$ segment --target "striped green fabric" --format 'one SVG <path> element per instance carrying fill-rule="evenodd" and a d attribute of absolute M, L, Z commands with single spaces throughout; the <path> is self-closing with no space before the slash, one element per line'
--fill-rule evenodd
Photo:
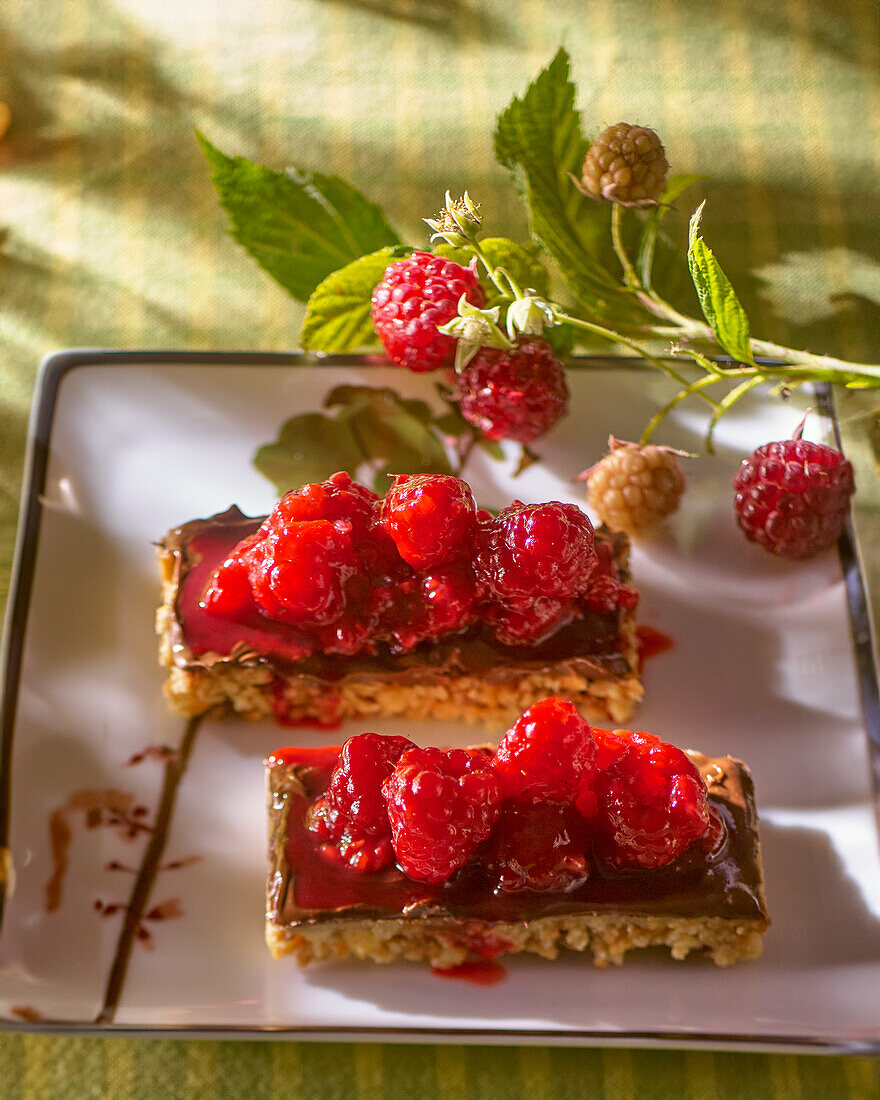
<path fill-rule="evenodd" d="M 523 1048 L 405 1046 L 58 1038 L 28 1036 L 0 1040 L 0 1094 L 6 1100 L 41 1100 L 72 1097 L 78 1100 L 146 1100 L 196 1097 L 200 1100 L 314 1100 L 404 1100 L 432 1100 L 619 1100 L 644 1097 L 650 1100 L 840 1100 L 847 1097 L 869 1100 L 880 1095 L 877 1061 L 871 1059 L 770 1055 Z"/>
<path fill-rule="evenodd" d="M 880 28 L 875 0 L 444 0 L 59 0 L 0 3 L 0 96 L 12 113 L 0 150 L 0 602 L 8 586 L 30 400 L 37 364 L 47 352 L 70 345 L 282 349 L 294 348 L 302 312 L 230 239 L 192 130 L 196 126 L 221 148 L 279 166 L 289 163 L 341 173 L 383 206 L 405 240 L 424 241 L 421 219 L 439 209 L 445 188 L 471 190 L 494 232 L 524 233 L 525 218 L 505 174 L 492 160 L 492 120 L 564 43 L 570 54 L 586 123 L 593 128 L 624 119 L 659 129 L 675 171 L 709 173 L 704 231 L 748 308 L 755 335 L 850 357 L 875 359 L 880 283 L 876 252 Z M 0 1096 L 5 1098 L 314 1097 L 718 1097 L 879 1097 L 878 1063 L 863 1059 L 673 1052 L 79 1039 L 0 1035 Z M 683 265 L 669 293 L 694 311 Z"/>

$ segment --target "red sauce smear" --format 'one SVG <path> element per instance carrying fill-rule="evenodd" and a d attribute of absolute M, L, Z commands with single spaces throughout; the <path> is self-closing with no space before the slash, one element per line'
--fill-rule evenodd
<path fill-rule="evenodd" d="M 666 634 L 648 625 L 643 624 L 636 628 L 639 658 L 641 662 L 660 654 L 672 648 L 674 644 L 673 639 Z"/>
<path fill-rule="evenodd" d="M 504 966 L 496 961 L 490 960 L 470 960 L 449 968 L 443 969 L 432 967 L 432 973 L 438 977 L 462 980 L 474 985 L 483 986 L 492 986 L 503 980 L 507 975 Z"/>

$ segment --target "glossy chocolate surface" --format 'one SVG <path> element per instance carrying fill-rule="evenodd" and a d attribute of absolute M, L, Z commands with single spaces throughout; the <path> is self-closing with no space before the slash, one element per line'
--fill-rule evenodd
<path fill-rule="evenodd" d="M 744 766 L 728 757 L 716 759 L 689 753 L 709 785 L 709 799 L 725 822 L 727 837 L 721 848 L 711 855 L 694 848 L 670 866 L 653 870 L 613 871 L 593 860 L 588 879 L 569 892 L 500 892 L 479 862 L 473 860 L 442 885 L 428 885 L 411 880 L 396 868 L 364 875 L 328 861 L 319 853 L 315 837 L 303 825 L 304 814 L 311 801 L 326 789 L 339 747 L 280 750 L 267 759 L 270 819 L 270 871 L 267 902 L 267 919 L 282 927 L 331 921 L 405 916 L 457 921 L 520 922 L 553 915 L 606 912 L 765 920 L 757 828 L 751 780 Z"/>
<path fill-rule="evenodd" d="M 210 667 L 220 662 L 252 663 L 266 660 L 285 672 L 324 683 L 336 683 L 343 679 L 389 679 L 406 682 L 429 681 L 443 675 L 477 675 L 488 681 L 503 681 L 508 674 L 552 669 L 560 673 L 570 670 L 589 679 L 621 678 L 633 672 L 620 635 L 621 612 L 601 616 L 584 608 L 583 617 L 571 622 L 539 645 L 514 647 L 501 644 L 479 623 L 465 631 L 431 643 L 422 643 L 410 652 L 394 655 L 383 645 L 375 655 L 296 657 L 296 629 L 258 614 L 246 621 L 234 622 L 206 612 L 198 605 L 213 570 L 224 560 L 239 541 L 257 529 L 263 519 L 245 517 L 234 505 L 228 511 L 206 519 L 194 520 L 169 533 L 161 545 L 174 555 L 177 592 L 172 643 L 175 661 L 180 667 Z M 596 533 L 613 541 L 616 561 L 624 553 L 625 539 Z M 621 580 L 627 580 L 626 570 L 621 567 Z"/>

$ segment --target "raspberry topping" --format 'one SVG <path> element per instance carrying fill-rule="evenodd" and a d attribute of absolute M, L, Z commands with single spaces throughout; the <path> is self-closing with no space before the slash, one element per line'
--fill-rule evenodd
<path fill-rule="evenodd" d="M 620 867 L 655 868 L 671 863 L 693 843 L 703 838 L 710 847 L 716 841 L 709 809 L 706 787 L 697 769 L 684 752 L 650 734 L 617 730 L 600 738 L 599 759 L 605 764 L 596 781 L 597 814 L 595 823 L 600 835 L 600 848 L 608 862 Z M 578 791 L 579 808 L 586 792 Z"/>
<path fill-rule="evenodd" d="M 620 581 L 614 564 L 612 547 L 607 543 L 596 543 L 597 564 L 589 580 L 587 589 L 583 594 L 583 600 L 587 607 L 598 614 L 609 614 L 619 607 L 634 610 L 638 603 L 638 592 L 632 587 Z"/>
<path fill-rule="evenodd" d="M 234 551 L 215 571 L 203 597 L 202 606 L 213 614 L 232 619 L 240 618 L 246 615 L 256 606 L 250 584 L 248 569 L 239 550 Z"/>
<path fill-rule="evenodd" d="M 590 726 L 580 715 L 572 703 L 559 698 L 551 697 L 538 702 L 524 712 L 499 743 L 492 763 L 499 777 L 505 797 L 568 801 L 573 798 L 580 784 L 594 774 L 597 750 Z"/>
<path fill-rule="evenodd" d="M 528 444 L 547 432 L 565 412 L 568 400 L 568 390 L 561 361 L 547 342 L 537 337 L 521 336 L 512 350 L 482 347 L 457 377 L 460 411 L 466 420 L 492 440 L 509 439 Z"/>
<path fill-rule="evenodd" d="M 501 600 L 534 597 L 538 594 L 558 599 L 574 597 L 585 591 L 597 561 L 592 523 L 577 506 L 558 502 L 528 505 L 516 501 L 512 506 L 502 511 L 486 530 L 476 556 L 477 577 L 490 593 Z"/>
<path fill-rule="evenodd" d="M 807 558 L 833 545 L 840 535 L 849 509 L 849 501 L 854 489 L 853 468 L 841 452 L 828 446 L 796 438 L 767 444 L 758 448 L 749 459 L 744 460 L 734 479 L 736 513 L 738 522 L 746 537 L 776 554 L 793 559 Z"/>
<path fill-rule="evenodd" d="M 470 487 L 460 479 L 449 475 L 397 476 L 385 498 L 381 510 L 381 523 L 392 539 L 401 557 L 414 569 L 425 569 L 468 552 L 471 537 L 476 527 L 476 506 Z"/>
<path fill-rule="evenodd" d="M 423 252 L 415 252 L 411 257 L 392 263 L 373 292 L 371 315 L 373 324 L 390 360 L 419 373 L 451 365 L 455 352 L 455 340 L 437 330 L 458 315 L 458 303 L 462 295 L 473 305 L 479 308 L 486 304 L 485 294 L 474 271 L 449 260 Z"/>
<path fill-rule="evenodd" d="M 305 622 L 322 625 L 337 619 L 345 609 L 345 583 L 355 570 L 355 558 L 350 536 L 344 525 L 322 519 L 291 523 L 250 547 L 243 556 L 254 597 L 262 609 L 272 618 L 295 624 Z"/>
<path fill-rule="evenodd" d="M 394 606 L 390 618 L 390 630 L 393 637 L 392 649 L 409 650 L 422 641 L 436 640 L 445 635 L 462 630 L 472 621 L 472 614 L 476 599 L 476 583 L 472 567 L 468 561 L 458 561 L 429 570 L 401 583 L 394 595 Z"/>
<path fill-rule="evenodd" d="M 406 876 L 419 882 L 440 885 L 466 864 L 490 874 L 500 891 L 567 891 L 586 880 L 597 859 L 605 874 L 663 867 L 684 856 L 704 859 L 720 851 L 726 835 L 723 819 L 710 804 L 702 775 L 684 752 L 648 733 L 592 729 L 568 701 L 550 697 L 528 709 L 502 739 L 493 756 L 485 749 L 418 748 L 407 738 L 366 734 L 350 738 L 341 749 L 328 785 L 307 810 L 304 824 L 316 837 L 321 855 L 361 873 L 384 870 L 395 861 Z"/>
<path fill-rule="evenodd" d="M 350 738 L 343 746 L 326 793 L 311 805 L 307 819 L 307 827 L 326 843 L 321 846 L 322 854 L 333 861 L 346 863 L 353 869 L 362 873 L 379 870 L 393 862 L 393 851 L 391 845 L 391 828 L 381 786 L 403 753 L 415 746 L 407 738 L 367 733 Z"/>
<path fill-rule="evenodd" d="M 377 655 L 382 645 L 395 655 L 470 629 L 510 647 L 538 645 L 591 609 L 610 615 L 635 604 L 636 593 L 618 582 L 611 546 L 594 547 L 594 533 L 588 517 L 575 505 L 553 502 L 531 506 L 516 502 L 497 517 L 476 508 L 469 485 L 450 475 L 398 476 L 382 499 L 344 472 L 284 495 L 260 527 L 237 544 L 213 572 L 201 593 L 200 608 L 237 626 L 260 630 L 266 621 L 285 624 L 284 655 L 294 661 L 319 653 L 347 657 L 362 653 Z"/>
<path fill-rule="evenodd" d="M 503 644 L 511 646 L 539 644 L 577 616 L 577 607 L 573 600 L 560 600 L 539 596 L 531 599 L 512 599 L 504 603 L 490 603 L 483 612 L 483 621 L 490 625 L 497 640 Z"/>
<path fill-rule="evenodd" d="M 350 521 L 352 531 L 358 535 L 363 534 L 372 522 L 375 503 L 379 501 L 378 495 L 365 486 L 353 481 L 349 474 L 343 471 L 334 474 L 324 482 L 304 484 L 301 488 L 286 493 L 276 505 L 268 520 L 270 530 L 281 531 L 291 523 L 324 519 L 332 521 L 343 520 Z"/>
<path fill-rule="evenodd" d="M 483 859 L 490 872 L 497 876 L 499 889 L 507 893 L 528 889 L 536 891 L 565 891 L 585 881 L 589 873 L 589 865 L 585 852 L 589 842 L 587 827 L 582 817 L 571 807 L 558 802 L 517 801 L 506 805 L 485 851 Z"/>
<path fill-rule="evenodd" d="M 486 756 L 458 749 L 447 752 L 434 748 L 413 748 L 404 753 L 383 785 L 392 832 L 392 844 L 400 867 L 411 878 L 430 883 L 444 882 L 471 857 L 476 849 L 489 835 L 501 811 L 502 797 L 500 783 Z"/>

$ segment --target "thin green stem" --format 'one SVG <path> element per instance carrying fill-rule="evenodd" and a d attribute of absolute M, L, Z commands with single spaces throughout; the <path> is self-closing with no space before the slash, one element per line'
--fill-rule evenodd
<path fill-rule="evenodd" d="M 830 356 L 818 355 L 766 341 L 751 338 L 750 347 L 753 355 L 780 360 L 793 365 L 798 364 L 826 371 L 880 378 L 880 364 L 851 362 Z M 698 339 L 717 344 L 714 334 L 709 326 L 679 313 L 671 308 L 666 314 L 668 319 L 674 322 L 674 326 L 652 328 L 652 335 L 663 338 L 680 339 Z M 793 368 L 775 368 L 783 373 Z M 766 371 L 774 368 L 761 367 Z"/>
<path fill-rule="evenodd" d="M 599 325 L 576 318 L 558 311 L 555 315 L 556 320 L 591 332 L 628 348 L 650 363 L 672 380 L 682 386 L 688 386 L 687 380 L 678 372 L 667 363 L 653 355 L 637 344 L 616 332 Z M 712 399 L 704 395 L 704 399 L 713 407 L 717 407 L 717 403 Z"/>
<path fill-rule="evenodd" d="M 501 294 L 506 297 L 510 297 L 510 291 L 514 290 L 514 297 L 521 297 L 521 291 L 518 295 L 514 289 L 515 284 L 510 275 L 502 269 L 494 267 L 487 258 L 479 244 L 474 238 L 468 238 L 470 249 L 483 265 L 490 279 Z M 503 280 L 505 276 L 509 285 L 505 286 Z"/>
<path fill-rule="evenodd" d="M 721 417 L 738 401 L 754 388 L 763 382 L 763 378 L 757 375 L 744 381 L 729 392 L 721 401 L 712 416 L 705 435 L 705 445 L 707 452 L 712 453 L 714 449 L 714 431 Z"/>
<path fill-rule="evenodd" d="M 626 286 L 639 292 L 644 289 L 640 278 L 630 259 L 623 241 L 622 228 L 623 206 L 619 203 L 613 203 L 611 218 L 611 236 L 614 249 L 623 270 Z"/>
<path fill-rule="evenodd" d="M 525 296 L 525 293 L 518 283 L 506 268 L 500 266 L 495 269 L 497 275 L 505 279 L 515 300 L 519 300 Z"/>
<path fill-rule="evenodd" d="M 692 394 L 699 393 L 705 398 L 707 396 L 701 393 L 705 388 L 720 381 L 720 378 L 706 375 L 694 382 L 686 385 L 662 408 L 650 419 L 642 435 L 640 443 L 643 444 L 647 443 L 658 425 L 675 407 Z M 718 409 L 718 403 L 712 401 L 713 405 Z"/>

